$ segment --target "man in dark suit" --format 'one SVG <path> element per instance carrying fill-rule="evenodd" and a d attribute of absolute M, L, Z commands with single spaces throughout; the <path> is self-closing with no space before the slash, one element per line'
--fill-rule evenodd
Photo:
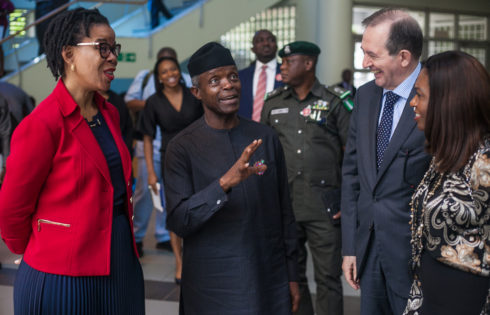
<path fill-rule="evenodd" d="M 416 128 L 413 111 L 408 104 L 414 94 L 413 86 L 420 70 L 419 60 L 422 51 L 423 39 L 421 30 L 416 21 L 405 12 L 397 9 L 382 9 L 362 21 L 365 28 L 361 47 L 364 52 L 363 67 L 368 68 L 374 73 L 375 79 L 359 88 L 356 95 L 342 170 L 343 177 L 342 190 L 342 233 L 343 269 L 347 282 L 355 289 L 361 288 L 361 314 L 402 314 L 407 302 L 411 282 L 408 267 L 410 256 L 410 200 L 413 192 L 428 167 L 429 158 L 424 151 L 424 134 Z"/>
<path fill-rule="evenodd" d="M 242 91 L 240 101 L 240 106 L 238 114 L 242 116 L 260 122 L 260 116 L 264 101 L 265 94 L 283 85 L 280 73 L 280 64 L 278 64 L 276 59 L 277 47 L 277 43 L 275 35 L 267 29 L 256 31 L 252 41 L 253 45 L 251 49 L 258 58 L 250 66 L 239 71 L 239 75 L 242 85 Z"/>

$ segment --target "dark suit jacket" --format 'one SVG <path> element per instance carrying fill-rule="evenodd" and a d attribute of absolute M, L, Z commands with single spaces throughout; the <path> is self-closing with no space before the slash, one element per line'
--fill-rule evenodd
<path fill-rule="evenodd" d="M 253 94 L 253 81 L 255 69 L 255 61 L 250 66 L 239 71 L 239 76 L 241 83 L 241 93 L 239 112 L 237 113 L 243 117 L 250 119 L 252 118 L 254 97 Z M 274 84 L 274 89 L 284 85 L 285 84 L 281 81 L 276 80 L 277 76 L 280 72 L 280 68 L 281 64 L 278 63 L 276 69 L 276 77 Z"/>
<path fill-rule="evenodd" d="M 362 279 L 362 271 L 368 251 L 374 246 L 378 249 L 389 286 L 401 296 L 408 297 L 411 281 L 409 273 L 409 261 L 411 252 L 410 241 L 411 235 L 409 226 L 410 214 L 410 201 L 413 193 L 428 167 L 430 158 L 424 151 L 424 133 L 417 129 L 413 111 L 408 104 L 414 93 L 413 89 L 401 117 L 385 153 L 383 163 L 377 173 L 376 168 L 376 132 L 382 97 L 383 89 L 371 81 L 358 89 L 355 99 L 355 104 L 351 119 L 349 132 L 343 164 L 342 203 L 342 248 L 344 256 L 357 256 L 358 277 Z M 376 243 L 368 247 L 374 231 L 376 235 Z"/>

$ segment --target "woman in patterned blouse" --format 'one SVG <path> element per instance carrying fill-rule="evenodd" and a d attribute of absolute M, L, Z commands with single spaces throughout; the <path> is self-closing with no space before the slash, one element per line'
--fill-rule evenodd
<path fill-rule="evenodd" d="M 418 128 L 425 131 L 427 150 L 433 157 L 430 167 L 412 197 L 411 232 L 413 282 L 405 314 L 468 314 L 488 314 L 490 263 L 490 213 L 489 206 L 490 184 L 490 76 L 483 66 L 473 57 L 462 52 L 448 51 L 430 57 L 425 63 L 415 85 L 416 94 L 410 104 L 414 110 Z"/>

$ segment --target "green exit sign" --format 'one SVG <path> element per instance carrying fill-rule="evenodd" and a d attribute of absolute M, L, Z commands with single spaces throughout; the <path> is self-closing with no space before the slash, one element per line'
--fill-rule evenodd
<path fill-rule="evenodd" d="M 121 52 L 118 57 L 118 62 L 132 62 L 132 63 L 136 62 L 136 53 L 132 52 L 125 53 Z"/>

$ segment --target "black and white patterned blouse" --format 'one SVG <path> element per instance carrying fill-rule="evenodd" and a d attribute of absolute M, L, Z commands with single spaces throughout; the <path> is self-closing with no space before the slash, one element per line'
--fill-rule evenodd
<path fill-rule="evenodd" d="M 456 269 L 482 276 L 490 277 L 490 137 L 487 136 L 465 166 L 457 172 L 441 173 L 437 171 L 433 160 L 412 198 L 412 218 L 410 223 L 412 232 L 412 268 L 414 272 L 414 277 L 407 306 L 404 314 L 417 314 L 422 304 L 423 294 L 418 276 L 422 252 L 426 251 L 435 259 Z M 490 306 L 490 292 L 485 309 Z M 481 314 L 486 314 L 484 309 Z"/>

